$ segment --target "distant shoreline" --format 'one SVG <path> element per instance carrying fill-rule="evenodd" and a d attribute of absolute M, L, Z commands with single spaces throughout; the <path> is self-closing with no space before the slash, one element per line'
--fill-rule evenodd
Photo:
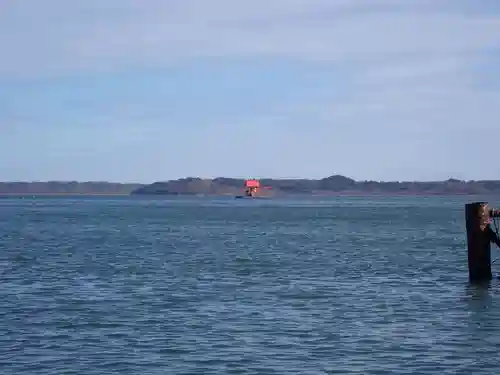
<path fill-rule="evenodd" d="M 132 183 L 97 182 L 55 181 L 46 181 L 44 182 L 37 181 L 33 182 L 0 182 L 0 196 L 31 196 L 35 195 L 40 196 L 99 196 L 97 195 L 109 196 L 113 195 L 118 196 L 129 195 L 135 190 L 145 185 L 142 184 Z"/>
<path fill-rule="evenodd" d="M 0 193 L 0 197 L 17 197 L 40 196 L 131 196 L 131 193 L 53 193 L 49 192 L 35 193 L 17 193 Z"/>
<path fill-rule="evenodd" d="M 368 181 L 357 181 L 341 175 L 334 175 L 320 179 L 260 179 L 261 185 L 266 188 L 261 191 L 261 196 L 370 196 L 425 196 L 500 195 L 500 180 L 490 180 L 468 181 L 453 179 L 442 181 L 398 181 L 390 182 Z M 6 197 L 25 196 L 141 196 L 235 196 L 243 194 L 244 179 L 227 178 L 223 177 L 211 179 L 205 179 L 197 177 L 189 177 L 175 180 L 161 181 L 150 184 L 103 182 L 52 181 L 40 182 L 0 182 L 0 196 Z"/>
<path fill-rule="evenodd" d="M 277 196 L 290 195 L 328 196 L 355 195 L 359 196 L 390 195 L 422 196 L 427 195 L 481 195 L 500 194 L 500 180 L 465 181 L 453 179 L 442 181 L 421 182 L 417 181 L 398 181 L 390 182 L 368 181 L 359 181 L 340 175 L 335 175 L 316 180 L 310 179 L 260 179 L 261 185 L 268 188 L 260 191 L 265 196 L 273 195 Z M 204 179 L 196 177 L 190 177 L 181 179 L 155 183 L 143 186 L 135 190 L 130 194 L 137 195 L 192 195 L 196 194 L 217 195 L 239 195 L 243 192 L 244 180 L 224 177 L 212 179 Z"/>
<path fill-rule="evenodd" d="M 396 192 L 346 192 L 308 193 L 292 193 L 272 195 L 265 195 L 259 196 L 265 198 L 271 198 L 275 197 L 280 198 L 306 198 L 353 197 L 440 197 L 486 195 L 500 195 L 495 193 L 440 193 Z M 190 193 L 182 194 L 149 194 L 113 193 L 56 193 L 44 192 L 42 193 L 0 193 L 0 198 L 29 197 L 126 197 L 149 198 L 185 198 L 190 197 L 211 198 L 224 197 L 232 198 L 237 196 L 237 194 L 194 194 Z"/>

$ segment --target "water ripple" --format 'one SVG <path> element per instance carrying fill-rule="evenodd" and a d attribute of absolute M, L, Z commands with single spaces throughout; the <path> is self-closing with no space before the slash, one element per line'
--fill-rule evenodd
<path fill-rule="evenodd" d="M 48 199 L 0 200 L 0 366 L 2 374 L 317 374 L 494 374 L 500 372 L 497 354 L 500 347 L 500 284 L 495 282 L 488 288 L 468 287 L 462 201 L 435 197 L 422 202 L 400 198 L 336 198 L 329 200 L 259 202 L 254 205 L 226 200 Z"/>

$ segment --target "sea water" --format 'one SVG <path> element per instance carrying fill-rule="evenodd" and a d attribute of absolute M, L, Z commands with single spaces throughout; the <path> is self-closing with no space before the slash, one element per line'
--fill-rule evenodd
<path fill-rule="evenodd" d="M 0 198 L 0 374 L 30 374 L 334 374 L 500 374 L 500 283 L 494 280 L 488 288 L 468 285 L 464 204 L 479 197 L 356 197 L 238 200 L 227 198 L 125 198 Z M 494 263 L 494 273 L 498 273 L 500 266 Z M 493 246 L 493 258 L 500 254 Z"/>

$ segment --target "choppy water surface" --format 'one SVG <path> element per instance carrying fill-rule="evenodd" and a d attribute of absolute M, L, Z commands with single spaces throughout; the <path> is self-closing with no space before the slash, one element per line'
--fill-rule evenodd
<path fill-rule="evenodd" d="M 500 374 L 500 283 L 494 281 L 489 288 L 470 287 L 467 282 L 466 248 L 463 218 L 463 198 L 338 198 L 327 200 L 291 200 L 171 199 L 0 199 L 0 374 L 446 374 Z"/>

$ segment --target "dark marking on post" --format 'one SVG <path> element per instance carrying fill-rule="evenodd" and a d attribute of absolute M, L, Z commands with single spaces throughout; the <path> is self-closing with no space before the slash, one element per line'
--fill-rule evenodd
<path fill-rule="evenodd" d="M 492 281 L 491 261 L 491 229 L 489 225 L 490 213 L 488 206 L 485 202 L 470 203 L 465 205 L 465 213 L 467 237 L 468 259 L 469 279 L 471 283 L 477 283 Z"/>

